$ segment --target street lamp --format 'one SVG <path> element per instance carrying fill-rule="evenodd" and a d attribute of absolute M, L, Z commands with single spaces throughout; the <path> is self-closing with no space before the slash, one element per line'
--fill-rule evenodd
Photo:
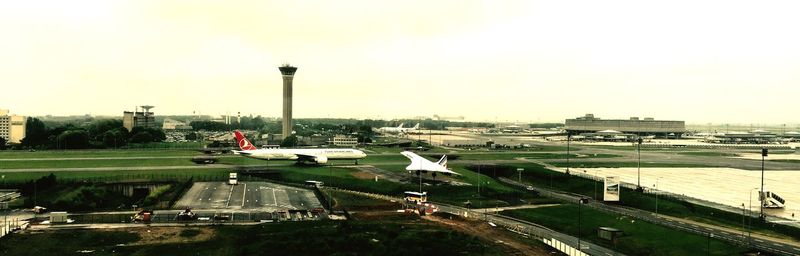
<path fill-rule="evenodd" d="M 578 232 L 577 236 L 578 244 L 578 251 L 582 251 L 581 246 L 581 205 L 584 204 L 588 204 L 589 202 L 589 198 L 587 198 L 583 197 L 579 199 L 578 210 Z"/>
<path fill-rule="evenodd" d="M 745 245 L 746 243 L 744 242 L 745 238 L 745 207 L 744 203 L 741 204 L 742 208 L 742 242 L 743 240 L 742 244 Z"/>
<path fill-rule="evenodd" d="M 640 184 L 641 179 L 639 178 L 641 177 L 640 174 L 641 159 L 640 148 L 643 141 L 644 140 L 640 137 L 638 138 L 637 139 L 637 189 L 639 192 L 643 192 L 643 189 Z"/>
<path fill-rule="evenodd" d="M 567 162 L 566 173 L 569 174 L 570 162 L 570 147 L 571 135 L 568 131 L 567 138 Z"/>
<path fill-rule="evenodd" d="M 659 194 L 658 185 L 659 179 L 664 177 L 657 177 L 656 180 L 656 184 L 654 185 L 655 189 L 654 193 L 656 198 L 655 206 L 655 210 L 656 216 L 658 213 L 658 192 Z"/>
<path fill-rule="evenodd" d="M 521 182 L 521 172 L 524 171 L 524 168 L 517 168 L 518 174 L 518 182 L 522 183 Z"/>
<path fill-rule="evenodd" d="M 760 219 L 765 220 L 764 211 L 763 212 L 764 201 L 767 198 L 763 198 L 764 194 L 764 167 L 765 157 L 768 156 L 768 149 L 766 148 L 762 148 L 762 153 L 761 178 L 761 190 L 759 196 L 760 201 L 761 199 L 760 208 Z"/>
<path fill-rule="evenodd" d="M 748 216 L 748 237 L 752 236 L 751 235 L 752 219 L 751 215 L 752 213 L 752 194 L 753 190 L 756 190 L 760 188 L 756 187 L 749 190 L 749 199 Z"/>

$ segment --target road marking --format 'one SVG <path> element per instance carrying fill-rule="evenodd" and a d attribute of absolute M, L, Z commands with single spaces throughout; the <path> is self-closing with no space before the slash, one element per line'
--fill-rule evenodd
<path fill-rule="evenodd" d="M 273 191 L 272 190 L 273 198 L 275 206 L 278 206 L 276 197 L 275 193 L 275 189 L 272 189 Z"/>
<path fill-rule="evenodd" d="M 781 247 L 784 245 L 777 243 L 773 243 L 773 245 Z"/>
<path fill-rule="evenodd" d="M 230 189 L 228 198 L 226 202 L 226 207 L 229 207 L 230 200 L 232 195 L 232 192 L 235 186 L 231 186 L 231 189 Z"/>
<path fill-rule="evenodd" d="M 244 183 L 243 193 L 242 200 L 242 208 L 245 204 L 245 196 L 247 191 L 246 187 L 247 183 Z"/>

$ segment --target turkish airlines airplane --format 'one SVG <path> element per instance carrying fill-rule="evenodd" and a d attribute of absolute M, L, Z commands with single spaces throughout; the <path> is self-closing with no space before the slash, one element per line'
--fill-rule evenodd
<path fill-rule="evenodd" d="M 419 127 L 420 124 L 418 122 L 414 127 L 408 128 L 403 128 L 404 123 L 402 123 L 397 127 L 381 127 L 377 129 L 378 132 L 383 133 L 407 133 L 416 131 Z"/>
<path fill-rule="evenodd" d="M 411 160 L 411 164 L 410 164 L 405 168 L 410 172 L 415 171 L 418 176 L 420 173 L 424 173 L 431 172 L 431 175 L 435 177 L 437 173 L 441 173 L 447 175 L 461 175 L 448 169 L 447 168 L 447 156 L 443 155 L 441 159 L 435 163 L 410 151 L 404 151 L 400 153 Z"/>
<path fill-rule="evenodd" d="M 358 159 L 366 157 L 365 153 L 359 150 L 353 149 L 338 148 L 322 149 L 272 149 L 257 149 L 250 141 L 246 139 L 240 131 L 236 130 L 234 133 L 237 143 L 241 150 L 232 152 L 237 154 L 252 158 L 264 160 L 295 160 L 300 163 L 305 162 L 310 162 L 318 164 L 324 164 L 331 160 L 355 160 L 355 164 L 358 164 Z"/>

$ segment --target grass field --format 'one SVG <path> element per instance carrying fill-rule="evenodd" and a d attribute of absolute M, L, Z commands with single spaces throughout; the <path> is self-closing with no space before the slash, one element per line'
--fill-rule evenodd
<path fill-rule="evenodd" d="M 734 157 L 738 156 L 738 154 L 729 152 L 707 151 L 690 151 L 688 152 L 678 152 L 677 154 L 683 155 L 698 156 L 723 157 Z"/>
<path fill-rule="evenodd" d="M 568 166 L 572 168 L 594 168 L 605 167 L 609 168 L 626 167 L 637 167 L 637 162 L 633 160 L 628 162 L 616 162 L 586 161 L 581 161 L 577 159 L 573 159 L 569 164 L 565 161 L 561 160 L 557 161 L 547 162 L 557 167 L 566 167 Z M 674 168 L 683 167 L 714 167 L 714 166 L 699 164 L 673 163 L 659 163 L 645 162 L 641 162 L 641 167 L 670 167 Z"/>
<path fill-rule="evenodd" d="M 414 220 L 400 220 L 396 221 L 321 221 L 287 222 L 248 226 L 229 226 L 182 228 L 149 227 L 103 230 L 66 230 L 12 235 L 0 243 L 0 254 L 9 256 L 22 255 L 75 255 L 82 251 L 89 252 L 93 255 L 508 255 L 508 249 L 499 244 L 488 242 L 441 226 Z"/>
<path fill-rule="evenodd" d="M 0 151 L 0 159 L 42 158 L 68 158 L 91 157 L 136 157 L 159 156 L 189 156 L 200 155 L 200 152 L 192 150 L 174 149 L 122 149 L 118 150 L 43 150 L 31 152 L 30 151 L 12 150 L 8 150 Z"/>
<path fill-rule="evenodd" d="M 653 195 L 636 192 L 627 188 L 623 188 L 620 194 L 621 198 L 620 202 L 622 205 L 654 212 L 656 211 L 656 199 L 658 203 L 658 213 L 692 220 L 719 226 L 725 226 L 733 228 L 741 228 L 742 215 L 713 208 L 697 205 L 676 199 L 662 196 L 658 199 Z M 495 170 L 487 175 L 517 179 L 516 168 L 525 168 L 522 177 L 524 182 L 532 183 L 536 186 L 555 189 L 572 193 L 585 195 L 599 200 L 602 196 L 602 182 L 569 175 L 563 173 L 551 171 L 538 164 L 529 163 L 525 164 L 508 164 L 496 166 Z M 773 226 L 753 218 L 753 230 L 763 233 L 788 236 L 800 240 L 800 229 L 783 226 Z"/>
<path fill-rule="evenodd" d="M 582 238 L 602 246 L 614 249 L 629 255 L 706 255 L 707 244 L 712 255 L 734 255 L 743 253 L 746 249 L 726 243 L 700 235 L 675 230 L 643 221 L 633 220 L 624 216 L 611 214 L 583 207 L 580 211 L 581 215 L 580 233 Z M 578 204 L 569 204 L 544 208 L 507 211 L 502 212 L 502 214 L 542 224 L 557 231 L 573 235 L 578 235 Z M 615 244 L 599 239 L 596 234 L 597 227 L 610 227 L 622 230 L 624 234 Z"/>

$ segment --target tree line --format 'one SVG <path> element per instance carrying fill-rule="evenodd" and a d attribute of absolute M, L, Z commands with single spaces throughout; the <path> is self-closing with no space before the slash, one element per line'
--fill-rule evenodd
<path fill-rule="evenodd" d="M 20 147 L 27 149 L 78 149 L 101 148 L 114 148 L 123 147 L 130 143 L 139 143 L 160 142 L 166 139 L 165 133 L 159 128 L 155 128 L 135 127 L 130 131 L 124 128 L 121 120 L 113 119 L 106 119 L 98 120 L 82 125 L 77 125 L 70 123 L 49 127 L 43 122 L 37 118 L 32 117 L 28 117 L 27 121 L 25 138 L 22 139 Z"/>

